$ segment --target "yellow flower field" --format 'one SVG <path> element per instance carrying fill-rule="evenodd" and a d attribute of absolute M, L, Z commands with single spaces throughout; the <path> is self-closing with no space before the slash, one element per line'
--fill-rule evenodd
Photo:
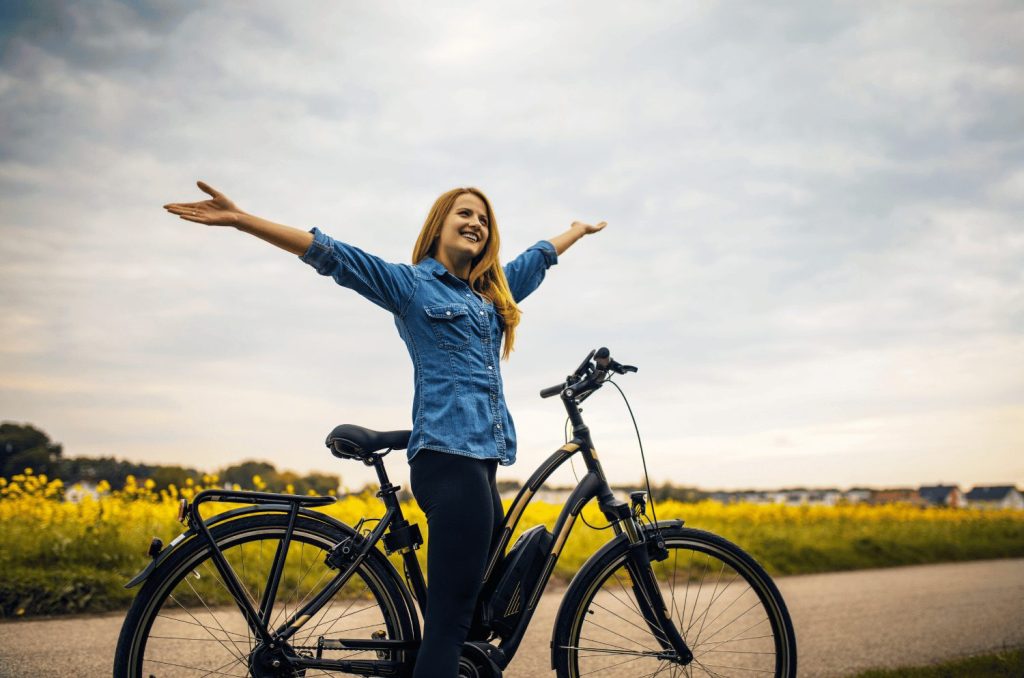
<path fill-rule="evenodd" d="M 184 529 L 176 520 L 178 498 L 189 498 L 202 488 L 193 485 L 156 492 L 151 482 L 139 484 L 132 479 L 123 490 L 113 491 L 101 482 L 99 499 L 87 495 L 76 503 L 61 500 L 66 489 L 61 481 L 28 472 L 7 481 L 0 478 L 0 526 L 5 547 L 0 550 L 0 614 L 5 617 L 38 614 L 116 609 L 128 605 L 135 591 L 122 588 L 125 582 L 148 563 L 147 548 L 154 535 L 168 542 Z M 774 575 L 793 574 L 969 559 L 1024 556 L 1024 512 L 956 510 L 898 505 L 877 506 L 801 507 L 665 502 L 656 506 L 659 519 L 682 518 L 687 526 L 712 531 L 733 541 L 749 552 Z M 555 571 L 556 582 L 566 583 L 593 552 L 612 537 L 612 530 L 593 530 L 578 520 Z M 323 511 L 348 524 L 383 514 L 381 502 L 370 494 L 347 496 Z M 516 533 L 538 523 L 552 528 L 562 506 L 533 502 L 525 511 Z M 420 525 L 426 537 L 426 521 L 414 501 L 403 506 L 407 519 Z M 592 502 L 582 515 L 594 527 L 605 526 L 605 520 Z M 207 477 L 204 482 L 214 486 L 217 477 Z M 254 478 L 253 487 L 260 488 L 260 478 Z M 221 503 L 216 510 L 232 508 Z"/>

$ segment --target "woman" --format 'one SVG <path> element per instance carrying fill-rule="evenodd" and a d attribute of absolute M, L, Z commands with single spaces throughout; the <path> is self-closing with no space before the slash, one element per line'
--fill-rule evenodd
<path fill-rule="evenodd" d="M 505 405 L 498 363 L 499 356 L 509 359 L 521 313 L 516 305 L 540 285 L 547 270 L 565 250 L 583 236 L 603 230 L 606 222 L 590 225 L 575 221 L 565 233 L 533 245 L 503 268 L 498 259 L 500 239 L 490 203 L 478 188 L 457 188 L 443 194 L 434 202 L 413 249 L 413 265 L 390 264 L 353 246 L 334 240 L 315 228 L 308 232 L 268 221 L 239 210 L 225 195 L 198 181 L 199 188 L 211 196 L 210 201 L 165 204 L 166 210 L 190 222 L 231 227 L 254 235 L 296 255 L 319 271 L 391 312 L 414 365 L 413 427 L 408 447 L 413 494 L 427 517 L 429 536 L 427 573 L 428 598 L 423 637 L 414 677 L 456 677 L 461 646 L 467 637 L 489 550 L 503 517 L 495 480 L 496 466 L 513 464 L 516 450 L 514 425 Z"/>

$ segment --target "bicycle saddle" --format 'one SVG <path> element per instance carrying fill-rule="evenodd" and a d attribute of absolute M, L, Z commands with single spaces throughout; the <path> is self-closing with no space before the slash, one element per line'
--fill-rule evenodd
<path fill-rule="evenodd" d="M 325 445 L 331 449 L 333 455 L 340 458 L 365 461 L 376 451 L 387 448 L 396 449 L 403 449 L 407 447 L 411 431 L 407 430 L 380 432 L 368 429 L 357 425 L 344 424 L 335 427 L 327 437 Z"/>

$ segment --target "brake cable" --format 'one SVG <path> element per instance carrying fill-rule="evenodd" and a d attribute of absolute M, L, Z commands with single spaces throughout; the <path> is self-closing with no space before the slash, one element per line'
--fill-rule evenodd
<path fill-rule="evenodd" d="M 653 516 L 653 522 L 655 527 L 659 533 L 655 502 L 651 489 L 644 451 L 638 426 L 627 398 L 623 391 L 615 381 L 609 377 L 606 382 L 614 385 L 622 397 L 633 422 L 637 436 L 642 462 L 644 472 L 645 482 Z"/>
<path fill-rule="evenodd" d="M 647 519 L 660 535 L 656 511 L 655 500 L 651 489 L 646 460 L 638 425 L 627 397 L 622 389 L 612 378 L 610 374 L 596 384 L 599 386 L 610 382 L 618 391 L 623 399 L 634 425 L 640 451 L 646 489 L 652 512 L 653 520 Z M 592 529 L 599 530 L 607 529 L 614 524 L 610 522 L 607 526 L 597 527 L 590 524 L 581 512 L 580 517 L 586 525 Z M 565 441 L 569 442 L 569 429 L 570 419 L 567 417 L 563 430 Z M 570 465 L 577 483 L 580 482 L 574 463 L 574 459 L 570 457 Z M 590 390 L 584 397 L 591 395 L 594 390 Z M 588 361 L 594 352 L 592 351 Z"/>

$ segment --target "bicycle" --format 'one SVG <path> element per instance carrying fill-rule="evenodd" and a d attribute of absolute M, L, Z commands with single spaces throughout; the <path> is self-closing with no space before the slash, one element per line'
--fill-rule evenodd
<path fill-rule="evenodd" d="M 427 588 L 415 551 L 424 543 L 417 525 L 406 520 L 384 466 L 384 456 L 407 445 L 410 431 L 379 432 L 344 424 L 331 431 L 326 443 L 336 457 L 357 460 L 377 470 L 385 513 L 381 518 L 363 518 L 353 527 L 312 509 L 334 503 L 334 497 L 207 489 L 179 506 L 179 518 L 189 528 L 165 547 L 155 538 L 150 547 L 152 562 L 126 585 L 142 585 L 124 621 L 115 656 L 115 677 L 248 675 L 262 677 L 333 675 L 410 676 L 420 637 L 419 611 L 425 610 Z M 637 371 L 612 359 L 606 349 L 594 350 L 562 384 L 541 390 L 541 397 L 560 395 L 572 426 L 573 438 L 553 453 L 529 478 L 504 516 L 499 541 L 490 555 L 474 622 L 460 662 L 460 678 L 499 678 L 517 651 L 571 529 L 586 504 L 594 498 L 615 535 L 585 562 L 566 590 L 557 615 L 551 643 L 551 665 L 558 677 L 617 676 L 771 675 L 789 678 L 796 675 L 796 639 L 786 606 L 774 582 L 754 560 L 734 544 L 711 533 L 684 527 L 683 520 L 647 518 L 647 492 L 632 492 L 629 504 L 613 496 L 578 406 L 615 375 Z M 505 550 L 528 502 L 557 468 L 579 453 L 588 469 L 563 506 L 551 533 L 542 525 L 527 529 L 506 554 Z M 246 504 L 205 519 L 199 509 L 206 501 Z M 401 554 L 403 578 L 384 554 Z"/>

